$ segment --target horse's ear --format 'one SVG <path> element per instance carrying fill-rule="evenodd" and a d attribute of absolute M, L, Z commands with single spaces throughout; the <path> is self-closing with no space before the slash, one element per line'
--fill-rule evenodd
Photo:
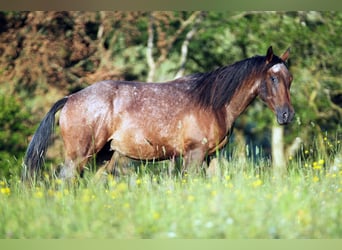
<path fill-rule="evenodd" d="M 266 58 L 266 64 L 270 63 L 272 61 L 273 55 L 273 51 L 272 46 L 270 46 L 267 51 Z"/>
<path fill-rule="evenodd" d="M 290 53 L 290 48 L 289 48 L 281 55 L 281 59 L 284 61 L 287 61 L 288 58 Z"/>

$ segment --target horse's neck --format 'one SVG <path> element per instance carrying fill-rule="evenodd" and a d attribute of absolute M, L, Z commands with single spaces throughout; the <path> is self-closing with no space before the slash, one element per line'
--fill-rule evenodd
<path fill-rule="evenodd" d="M 251 81 L 243 83 L 241 86 L 234 95 L 230 101 L 225 107 L 226 113 L 226 117 L 227 131 L 229 131 L 235 121 L 241 113 L 243 113 L 250 103 L 254 100 L 258 93 L 258 90 L 261 80 L 254 80 L 253 82 Z"/>

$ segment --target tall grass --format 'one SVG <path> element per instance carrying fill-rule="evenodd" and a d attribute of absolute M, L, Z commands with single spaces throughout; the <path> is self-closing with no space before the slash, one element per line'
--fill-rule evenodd
<path fill-rule="evenodd" d="M 276 178 L 268 161 L 254 162 L 240 158 L 233 157 L 227 161 L 224 157 L 218 160 L 219 171 L 210 178 L 201 175 L 169 176 L 161 171 L 155 173 L 152 166 L 143 165 L 140 169 L 120 178 L 115 178 L 109 175 L 103 180 L 96 179 L 92 171 L 87 172 L 83 179 L 77 179 L 73 185 L 47 175 L 30 187 L 14 177 L 0 182 L 0 238 L 235 238 L 342 238 L 342 163 L 337 153 L 341 152 L 340 141 L 335 141 L 334 148 L 337 152 L 332 158 L 325 154 L 321 156 L 290 158 L 286 174 L 280 178 Z M 304 147 L 302 154 L 307 154 Z"/>

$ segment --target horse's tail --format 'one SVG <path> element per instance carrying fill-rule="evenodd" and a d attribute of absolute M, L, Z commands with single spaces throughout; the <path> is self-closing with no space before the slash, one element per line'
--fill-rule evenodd
<path fill-rule="evenodd" d="M 22 178 L 24 180 L 35 177 L 35 176 L 40 169 L 43 164 L 46 153 L 48 147 L 50 142 L 50 138 L 54 130 L 55 122 L 55 115 L 57 111 L 64 107 L 69 97 L 64 97 L 56 102 L 51 108 L 50 110 L 46 115 L 41 122 L 32 139 L 28 146 L 24 159 Z"/>

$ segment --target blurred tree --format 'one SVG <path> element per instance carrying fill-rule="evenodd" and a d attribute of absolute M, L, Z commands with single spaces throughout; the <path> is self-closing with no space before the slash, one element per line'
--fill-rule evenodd
<path fill-rule="evenodd" d="M 183 12 L 179 13 L 175 12 L 153 12 L 149 13 L 148 26 L 147 32 L 148 36 L 146 54 L 147 62 L 149 69 L 147 80 L 149 82 L 153 82 L 155 77 L 155 73 L 162 63 L 166 61 L 171 53 L 178 50 L 183 40 L 183 50 L 187 49 L 188 45 L 184 45 L 184 42 L 189 42 L 194 34 L 197 26 L 201 22 L 204 12 L 199 11 L 189 14 Z M 184 64 L 186 59 L 183 59 L 180 64 Z M 182 52 L 184 56 L 184 52 Z"/>

